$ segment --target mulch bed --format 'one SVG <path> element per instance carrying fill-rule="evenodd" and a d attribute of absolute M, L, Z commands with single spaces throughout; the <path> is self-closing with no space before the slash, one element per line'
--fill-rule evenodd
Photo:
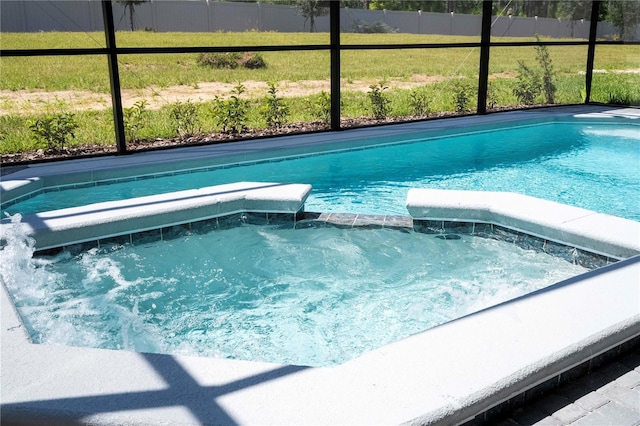
<path fill-rule="evenodd" d="M 127 150 L 131 152 L 199 145 L 238 141 L 266 137 L 298 134 L 321 131 L 331 129 L 327 124 L 320 122 L 301 122 L 299 123 L 291 123 L 279 128 L 257 129 L 252 129 L 239 134 L 222 133 L 220 132 L 183 137 L 137 141 L 127 143 Z M 47 150 L 41 149 L 17 153 L 0 155 L 0 162 L 3 166 L 20 165 L 55 160 L 113 154 L 117 152 L 116 147 L 112 145 L 95 145 L 72 146 L 59 150 Z M 369 117 L 351 118 L 341 118 L 341 127 L 345 129 L 377 125 L 407 122 L 429 118 L 438 118 L 458 116 L 458 114 L 448 113 L 431 114 L 427 117 L 389 117 L 381 120 Z M 516 107 L 502 107 L 492 111 L 523 109 L 523 105 Z"/>

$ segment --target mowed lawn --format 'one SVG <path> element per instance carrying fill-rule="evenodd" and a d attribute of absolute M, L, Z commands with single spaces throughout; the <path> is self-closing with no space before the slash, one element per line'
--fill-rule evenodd
<path fill-rule="evenodd" d="M 261 69 L 214 69 L 200 65 L 197 54 L 120 55 L 119 59 L 122 89 L 142 88 L 152 85 L 163 87 L 178 85 L 196 85 L 200 82 L 280 81 L 328 80 L 330 71 L 330 58 L 328 50 L 315 51 L 261 52 L 268 67 Z M 378 81 L 385 78 L 409 79 L 415 76 L 472 77 L 478 74 L 479 47 L 463 48 L 381 50 L 343 50 L 341 56 L 341 76 L 348 80 Z M 103 55 L 86 56 L 2 57 L 1 68 L 0 90 L 87 90 L 97 92 L 109 92 L 107 61 Z M 329 45 L 328 33 L 286 33 L 264 32 L 218 33 L 158 33 L 138 31 L 134 32 L 118 32 L 116 39 L 119 47 L 167 46 L 236 46 Z M 104 34 L 98 33 L 51 32 L 47 33 L 2 33 L 2 49 L 63 48 L 89 48 L 104 47 Z M 479 43 L 479 37 L 400 34 L 354 34 L 346 33 L 341 36 L 341 44 Z M 608 70 L 626 70 L 640 68 L 640 46 L 597 46 L 595 67 Z M 535 51 L 533 47 L 495 47 L 491 50 L 490 73 L 509 74 L 517 70 L 519 60 L 535 66 Z M 585 71 L 587 46 L 550 46 L 549 50 L 556 72 L 564 74 L 577 74 Z M 512 38 L 493 38 L 495 42 L 521 40 Z"/>

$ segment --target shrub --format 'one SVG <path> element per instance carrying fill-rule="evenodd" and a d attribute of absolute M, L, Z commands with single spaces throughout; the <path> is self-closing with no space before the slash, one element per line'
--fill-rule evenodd
<path fill-rule="evenodd" d="M 125 134 L 125 137 L 128 142 L 135 142 L 139 140 L 140 131 L 145 125 L 148 117 L 148 113 L 146 109 L 147 103 L 145 100 L 139 100 L 132 107 L 123 109 L 123 118 Z"/>
<path fill-rule="evenodd" d="M 390 112 L 390 101 L 387 96 L 383 91 L 388 88 L 382 84 L 384 83 L 379 83 L 376 85 L 371 85 L 370 88 L 371 90 L 367 94 L 370 101 L 370 106 L 372 114 L 375 119 L 385 119 Z"/>
<path fill-rule="evenodd" d="M 471 94 L 472 90 L 467 84 L 461 83 L 457 83 L 454 87 L 453 93 L 455 110 L 458 113 L 464 113 L 472 111 L 470 105 L 472 98 Z"/>
<path fill-rule="evenodd" d="M 383 22 L 378 21 L 372 23 L 364 22 L 360 20 L 355 20 L 352 26 L 353 33 L 396 33 L 400 30 L 396 29 Z"/>
<path fill-rule="evenodd" d="M 534 70 L 530 68 L 522 61 L 518 61 L 518 67 L 519 73 L 516 79 L 515 85 L 513 89 L 513 93 L 522 104 L 526 105 L 530 105 L 534 104 L 536 98 L 542 89 L 542 83 L 540 75 Z"/>
<path fill-rule="evenodd" d="M 554 83 L 555 76 L 551 59 L 546 45 L 540 45 L 535 47 L 536 51 L 536 58 L 542 70 L 542 88 L 545 95 L 545 99 L 548 104 L 553 104 L 555 100 L 556 87 Z M 538 42 L 540 41 L 539 35 L 536 33 L 535 37 Z"/>
<path fill-rule="evenodd" d="M 258 53 L 250 52 L 245 52 L 242 57 L 240 63 L 241 66 L 248 69 L 259 69 L 266 68 L 267 66 L 262 55 Z"/>
<path fill-rule="evenodd" d="M 536 70 L 529 67 L 522 61 L 518 61 L 518 74 L 515 85 L 513 89 L 513 93 L 523 105 L 532 105 L 540 94 L 544 94 L 545 102 L 549 104 L 555 103 L 556 86 L 554 82 L 555 78 L 555 74 L 547 46 L 543 45 L 536 45 L 536 59 L 541 70 Z M 534 36 L 539 43 L 540 38 L 538 34 Z"/>
<path fill-rule="evenodd" d="M 48 150 L 58 151 L 64 149 L 64 146 L 68 139 L 75 137 L 74 132 L 78 128 L 78 124 L 75 119 L 75 115 L 71 113 L 50 113 L 29 122 L 29 127 L 32 133 L 39 139 L 45 142 Z"/>
<path fill-rule="evenodd" d="M 239 67 L 250 69 L 266 68 L 266 64 L 261 54 L 253 52 L 227 52 L 223 53 L 201 53 L 198 57 L 197 61 L 199 64 L 213 68 L 220 68 L 235 69 Z"/>
<path fill-rule="evenodd" d="M 227 68 L 234 69 L 238 67 L 239 53 L 235 52 L 228 52 L 226 53 L 203 53 L 199 54 L 197 61 L 199 64 L 213 68 Z"/>
<path fill-rule="evenodd" d="M 192 136 L 200 132 L 198 113 L 197 106 L 189 100 L 182 102 L 179 101 L 171 105 L 170 116 L 175 126 L 175 130 L 178 136 L 185 137 Z"/>
<path fill-rule="evenodd" d="M 427 116 L 429 111 L 429 102 L 427 94 L 424 90 L 416 90 L 411 91 L 410 96 L 410 104 L 412 111 L 412 115 L 419 117 Z"/>
<path fill-rule="evenodd" d="M 307 108 L 311 116 L 316 119 L 321 121 L 326 124 L 329 124 L 331 120 L 331 97 L 329 93 L 323 90 L 319 94 L 310 96 L 307 101 Z"/>
<path fill-rule="evenodd" d="M 235 134 L 245 131 L 247 128 L 246 124 L 249 105 L 249 101 L 239 98 L 245 91 L 245 87 L 241 84 L 237 84 L 232 91 L 229 100 L 223 100 L 216 96 L 214 100 L 213 109 L 214 119 L 223 132 Z"/>
<path fill-rule="evenodd" d="M 268 95 L 264 98 L 262 107 L 260 111 L 263 117 L 265 118 L 267 127 L 273 127 L 280 128 L 286 123 L 289 110 L 283 98 L 277 96 L 277 88 L 275 82 L 268 82 Z"/>
<path fill-rule="evenodd" d="M 490 82 L 488 83 L 487 90 L 486 107 L 489 109 L 493 109 L 497 107 L 499 103 L 498 99 L 497 90 L 495 86 L 495 85 Z"/>

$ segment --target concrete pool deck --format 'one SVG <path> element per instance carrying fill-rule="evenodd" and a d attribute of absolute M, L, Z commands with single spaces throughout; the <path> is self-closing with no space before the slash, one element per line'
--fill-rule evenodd
<path fill-rule="evenodd" d="M 336 367 L 311 368 L 241 361 L 32 344 L 3 286 L 0 295 L 2 322 L 1 339 L 1 417 L 3 424 L 252 424 L 455 424 L 478 420 L 519 400 L 534 396 L 539 388 L 569 381 L 594 360 L 637 344 L 640 336 L 640 256 L 635 256 L 562 282 L 545 289 L 443 325 L 383 347 Z M 32 167 L 7 176 L 21 181 L 13 184 L 3 182 L 3 191 L 16 191 L 25 194 L 39 186 L 73 183 L 62 163 Z M 116 176 L 111 158 L 74 161 L 75 176 Z M 627 221 L 630 229 L 619 234 L 634 247 L 640 246 L 639 222 Z M 134 169 L 145 170 L 142 156 L 121 157 Z M 541 222 L 534 208 L 528 221 L 519 213 L 512 215 L 524 222 Z M 425 219 L 447 219 L 439 215 L 431 216 L 423 211 L 415 216 Z M 166 153 L 149 153 L 146 161 L 152 162 Z M 606 232 L 606 223 L 595 221 L 595 229 Z M 419 201 L 421 210 L 439 206 Z M 189 155 L 202 161 L 202 153 Z M 580 107 L 581 114 L 594 109 Z M 611 115 L 621 114 L 620 110 L 612 110 Z"/>
<path fill-rule="evenodd" d="M 640 344 L 628 352 L 617 357 L 613 360 L 600 366 L 593 366 L 586 374 L 567 384 L 548 392 L 532 403 L 515 409 L 503 416 L 503 420 L 497 423 L 496 426 L 524 426 L 536 424 L 540 425 L 573 426 L 628 425 L 640 425 Z"/>

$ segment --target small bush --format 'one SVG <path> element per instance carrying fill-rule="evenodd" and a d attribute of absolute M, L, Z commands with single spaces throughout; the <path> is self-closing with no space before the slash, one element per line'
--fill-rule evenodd
<path fill-rule="evenodd" d="M 223 100 L 216 96 L 213 106 L 214 119 L 218 126 L 221 128 L 222 132 L 235 134 L 240 133 L 246 130 L 247 114 L 249 107 L 249 102 L 239 97 L 245 92 L 245 88 L 241 83 L 234 87 L 228 100 Z"/>
<path fill-rule="evenodd" d="M 411 91 L 410 96 L 410 104 L 413 116 L 422 117 L 427 116 L 429 112 L 429 102 L 427 94 L 424 90 L 416 90 Z"/>
<path fill-rule="evenodd" d="M 274 127 L 279 128 L 286 124 L 288 113 L 289 115 L 289 110 L 283 98 L 277 96 L 277 88 L 275 82 L 268 82 L 268 95 L 264 98 L 262 107 L 260 111 L 263 117 L 265 118 L 267 127 Z"/>
<path fill-rule="evenodd" d="M 515 85 L 513 89 L 513 93 L 520 102 L 525 105 L 533 105 L 537 96 L 539 95 L 542 89 L 542 83 L 540 75 L 534 70 L 530 68 L 522 61 L 518 61 L 518 67 L 519 73 L 516 79 Z"/>
<path fill-rule="evenodd" d="M 388 88 L 382 84 L 384 83 L 378 83 L 380 84 L 370 86 L 370 90 L 367 94 L 370 102 L 370 106 L 372 114 L 375 119 L 385 119 L 389 115 L 390 111 L 390 101 L 387 96 L 383 91 Z"/>
<path fill-rule="evenodd" d="M 143 129 L 146 124 L 148 116 L 148 113 L 146 109 L 147 103 L 145 100 L 139 100 L 132 107 L 123 109 L 123 116 L 125 135 L 126 141 L 131 142 L 135 142 L 139 140 L 140 131 Z"/>
<path fill-rule="evenodd" d="M 225 68 L 234 69 L 238 67 L 238 63 L 240 54 L 236 52 L 229 52 L 225 53 L 203 53 L 199 54 L 197 61 L 199 64 L 213 68 Z"/>
<path fill-rule="evenodd" d="M 170 116 L 174 124 L 177 135 L 183 137 L 187 137 L 192 136 L 200 132 L 198 112 L 197 106 L 189 100 L 182 102 L 179 101 L 171 105 Z"/>
<path fill-rule="evenodd" d="M 250 52 L 246 52 L 248 53 L 244 53 L 241 59 L 240 65 L 245 68 L 250 69 L 259 69 L 266 68 L 267 66 L 262 55 L 258 53 Z"/>
<path fill-rule="evenodd" d="M 261 54 L 253 52 L 226 52 L 224 53 L 201 53 L 198 57 L 197 62 L 201 65 L 219 69 L 221 68 L 234 69 L 241 67 L 241 68 L 254 69 L 266 68 L 266 63 Z"/>
<path fill-rule="evenodd" d="M 486 107 L 489 109 L 494 109 L 499 105 L 498 91 L 495 83 L 493 81 L 495 80 L 490 77 L 487 87 Z"/>
<path fill-rule="evenodd" d="M 326 124 L 329 124 L 331 120 L 331 97 L 329 93 L 323 90 L 319 94 L 310 96 L 307 101 L 307 108 L 310 114 L 313 118 L 321 121 Z"/>
<path fill-rule="evenodd" d="M 468 85 L 463 83 L 460 83 L 455 85 L 453 93 L 455 110 L 458 113 L 465 113 L 471 111 L 472 89 Z"/>
<path fill-rule="evenodd" d="M 371 23 L 366 22 L 359 20 L 355 20 L 352 26 L 353 33 L 370 33 L 368 34 L 377 33 L 396 33 L 400 30 L 394 28 L 385 23 L 380 21 Z"/>
<path fill-rule="evenodd" d="M 30 121 L 29 126 L 32 133 L 39 139 L 45 142 L 48 150 L 56 151 L 64 149 L 65 144 L 69 138 L 75 137 L 74 133 L 78 126 L 75 115 L 71 113 L 51 113 Z"/>
<path fill-rule="evenodd" d="M 544 95 L 544 99 L 546 103 L 551 104 L 555 103 L 556 92 L 555 75 L 551 58 L 546 45 L 535 45 L 536 57 L 540 70 L 533 69 L 528 66 L 522 61 L 518 61 L 518 74 L 515 85 L 512 92 L 523 105 L 534 105 L 536 98 L 540 95 Z M 537 33 L 535 37 L 538 42 L 541 41 Z"/>

